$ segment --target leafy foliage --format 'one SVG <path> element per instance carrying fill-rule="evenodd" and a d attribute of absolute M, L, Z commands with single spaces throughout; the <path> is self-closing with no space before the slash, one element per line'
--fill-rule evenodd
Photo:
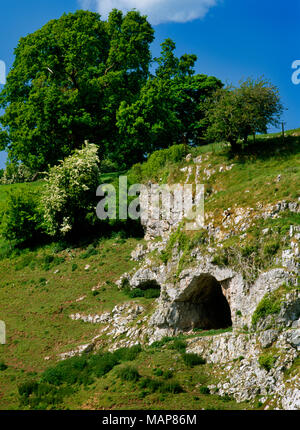
<path fill-rule="evenodd" d="M 182 392 L 183 392 L 183 390 L 179 383 L 175 381 L 161 381 L 156 379 L 150 378 L 142 378 L 139 385 L 140 388 L 149 390 L 150 393 L 158 392 L 161 393 L 167 393 L 178 394 Z"/>
<path fill-rule="evenodd" d="M 131 366 L 126 366 L 121 368 L 120 368 L 117 374 L 120 379 L 124 381 L 130 381 L 135 382 L 139 380 L 140 378 L 139 372 L 138 371 L 135 367 Z"/>
<path fill-rule="evenodd" d="M 179 352 L 184 353 L 185 353 L 187 345 L 186 341 L 183 340 L 179 338 L 176 338 L 173 343 L 168 347 L 171 349 L 173 349 Z"/>
<path fill-rule="evenodd" d="M 42 233 L 41 224 L 41 214 L 39 210 L 39 198 L 37 193 L 31 192 L 23 192 L 19 190 L 15 190 L 14 192 L 10 192 L 6 204 L 6 208 L 2 219 L 1 228 L 1 232 L 4 238 L 10 241 L 13 241 L 18 244 L 34 239 Z"/>
<path fill-rule="evenodd" d="M 279 313 L 281 308 L 281 298 L 279 293 L 278 295 L 278 291 L 274 291 L 274 292 L 266 294 L 257 307 L 255 311 L 252 316 L 252 325 L 255 327 L 260 319 L 267 317 L 269 315 L 274 315 Z"/>
<path fill-rule="evenodd" d="M 283 111 L 283 107 L 280 101 L 278 89 L 268 81 L 262 78 L 255 80 L 249 78 L 244 82 L 242 82 L 239 88 L 233 88 L 219 89 L 215 94 L 210 104 L 207 115 L 210 124 L 207 131 L 207 135 L 210 140 L 225 141 L 230 143 L 233 151 L 237 151 L 241 143 L 247 144 L 249 135 L 255 135 L 255 133 L 267 133 L 267 125 L 277 125 Z M 244 140 L 238 143 L 239 138 Z"/>
<path fill-rule="evenodd" d="M 8 150 L 9 158 L 16 162 L 20 160 L 34 170 L 45 169 L 48 164 L 53 165 L 70 154 L 75 148 L 80 148 L 84 140 L 88 139 L 100 145 L 102 153 L 115 151 L 118 147 L 117 130 L 115 122 L 116 113 L 122 100 L 130 103 L 135 100 L 148 75 L 148 68 L 151 56 L 149 46 L 153 39 L 153 30 L 147 20 L 136 11 L 132 11 L 123 16 L 122 12 L 115 9 L 111 13 L 107 21 L 101 21 L 98 13 L 80 10 L 74 13 L 64 14 L 61 18 L 52 20 L 36 32 L 21 38 L 15 51 L 15 60 L 0 98 L 0 106 L 6 109 L 0 120 L 6 131 L 1 132 L 1 149 Z"/>
<path fill-rule="evenodd" d="M 25 165 L 21 163 L 12 163 L 12 162 L 7 164 L 5 170 L 4 170 L 2 175 L 0 175 L 0 182 L 3 184 L 11 184 L 18 183 L 31 182 L 34 178 L 35 176 L 31 170 Z"/>
<path fill-rule="evenodd" d="M 142 164 L 138 163 L 132 166 L 128 173 L 129 179 L 132 183 L 142 183 L 149 179 L 158 179 L 162 172 L 167 168 L 169 164 L 176 163 L 180 162 L 186 154 L 186 146 L 182 145 L 174 145 L 168 148 L 153 152 L 149 157 L 147 161 Z"/>
<path fill-rule="evenodd" d="M 158 66 L 155 76 L 150 77 L 141 91 L 140 97 L 133 103 L 122 102 L 117 117 L 117 122 L 120 132 L 122 144 L 120 150 L 134 161 L 140 161 L 145 153 L 150 153 L 157 149 L 166 148 L 173 144 L 199 144 L 204 135 L 207 124 L 205 117 L 205 103 L 208 99 L 217 89 L 222 87 L 222 83 L 218 79 L 204 75 L 195 75 L 194 66 L 197 59 L 195 55 L 186 54 L 178 58 L 174 55 L 175 44 L 171 39 L 167 39 L 162 45 L 161 57 L 155 59 Z"/>
<path fill-rule="evenodd" d="M 182 356 L 184 362 L 188 367 L 192 367 L 205 364 L 205 360 L 200 356 L 196 354 L 192 353 L 183 353 Z"/>
<path fill-rule="evenodd" d="M 0 363 L 0 371 L 5 371 L 8 367 L 4 362 L 4 361 L 1 360 Z"/>
<path fill-rule="evenodd" d="M 76 150 L 74 154 L 68 157 L 58 165 L 50 169 L 42 195 L 41 204 L 43 209 L 46 229 L 50 235 L 54 235 L 58 234 L 65 235 L 73 229 L 75 225 L 79 225 L 87 220 L 91 213 L 95 218 L 95 198 L 96 190 L 99 184 L 99 160 L 97 147 L 93 144 L 86 144 L 84 148 L 80 150 Z"/>
<path fill-rule="evenodd" d="M 72 357 L 60 362 L 56 366 L 49 368 L 44 372 L 39 380 L 28 380 L 18 386 L 18 390 L 20 398 L 20 404 L 23 406 L 28 406 L 33 409 L 44 409 L 49 408 L 54 409 L 62 403 L 65 397 L 69 396 L 81 385 L 87 386 L 91 384 L 94 376 L 98 378 L 102 377 L 112 370 L 116 366 L 122 362 L 134 360 L 141 351 L 141 347 L 137 345 L 131 348 L 122 348 L 112 353 L 108 352 L 100 353 L 93 355 L 85 355 Z M 130 365 L 119 369 L 118 376 L 125 381 L 137 381 L 140 377 L 136 369 Z"/>
<path fill-rule="evenodd" d="M 260 356 L 258 360 L 261 367 L 267 371 L 268 372 L 270 371 L 276 362 L 277 358 L 277 357 L 270 353 L 268 353 Z"/>

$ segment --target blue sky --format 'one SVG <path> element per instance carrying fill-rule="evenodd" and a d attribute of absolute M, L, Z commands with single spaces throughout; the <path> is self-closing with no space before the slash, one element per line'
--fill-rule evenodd
<path fill-rule="evenodd" d="M 192 53 L 198 55 L 197 72 L 213 75 L 228 83 L 238 84 L 239 80 L 250 76 L 255 77 L 263 75 L 279 87 L 282 100 L 287 110 L 284 115 L 287 129 L 300 127 L 300 86 L 292 83 L 292 63 L 296 60 L 300 60 L 299 35 L 300 5 L 299 0 L 158 0 L 17 0 L 13 2 L 1 2 L 0 15 L 0 60 L 4 61 L 9 69 L 13 62 L 13 51 L 20 37 L 35 31 L 51 19 L 60 17 L 64 12 L 71 12 L 83 7 L 95 11 L 99 11 L 105 16 L 112 7 L 128 10 L 135 7 L 148 14 L 156 33 L 156 39 L 152 46 L 153 54 L 158 56 L 160 49 L 160 43 L 169 36 L 177 43 L 177 54 Z M 5 154 L 0 152 L 0 167 L 4 167 Z"/>

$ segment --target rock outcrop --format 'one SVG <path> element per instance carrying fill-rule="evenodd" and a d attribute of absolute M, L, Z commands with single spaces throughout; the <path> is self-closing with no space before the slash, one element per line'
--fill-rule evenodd
<path fill-rule="evenodd" d="M 284 240 L 285 248 L 266 270 L 255 270 L 251 267 L 247 269 L 251 276 L 247 277 L 243 271 L 243 261 L 238 265 L 219 264 L 214 257 L 223 247 L 223 241 L 238 235 L 240 245 L 247 235 L 247 231 L 258 220 L 277 219 L 283 211 L 300 212 L 299 200 L 294 202 L 281 201 L 272 205 L 257 204 L 254 208 L 228 208 L 224 210 L 221 221 L 215 222 L 212 212 L 205 215 L 206 224 L 204 228 L 207 240 L 204 246 L 192 247 L 185 255 L 175 240 L 168 258 L 163 261 L 158 257 L 167 250 L 171 234 L 183 228 L 181 219 L 175 207 L 168 220 L 150 216 L 157 208 L 148 207 L 146 191 L 140 197 L 141 208 L 148 213 L 142 219 L 145 232 L 146 245 L 140 245 L 132 254 L 132 259 L 137 262 L 138 267 L 130 273 L 126 273 L 116 282 L 120 289 L 125 285 L 133 289 L 154 285 L 160 287 L 160 295 L 150 312 L 132 303 L 116 307 L 112 312 L 101 315 L 71 315 L 72 318 L 96 324 L 103 324 L 101 331 L 111 338 L 110 349 L 142 343 L 152 343 L 168 336 L 185 335 L 188 343 L 187 351 L 202 355 L 208 363 L 212 363 L 220 382 L 209 387 L 211 391 L 232 396 L 238 401 L 253 401 L 258 399 L 266 408 L 300 409 L 300 387 L 299 374 L 293 370 L 300 351 L 300 327 L 299 252 L 300 227 L 292 224 Z M 182 169 L 188 180 L 193 173 L 197 181 L 203 159 L 201 155 L 193 160 L 189 154 L 186 161 L 195 164 Z M 218 169 L 206 168 L 203 173 L 208 178 L 231 170 L 235 165 L 223 166 Z M 215 330 L 231 328 L 231 331 L 209 336 L 197 335 L 200 330 Z M 263 307 L 264 299 L 276 296 L 275 306 Z M 265 228 L 260 232 L 262 239 L 269 234 L 270 228 Z M 182 257 L 186 257 L 185 264 L 181 267 Z"/>
<path fill-rule="evenodd" d="M 293 365 L 299 356 L 300 346 L 300 293 L 298 285 L 299 273 L 299 249 L 300 227 L 292 225 L 286 238 L 287 247 L 275 261 L 275 267 L 256 272 L 251 279 L 246 279 L 243 272 L 236 267 L 217 265 L 214 256 L 222 246 L 222 241 L 234 235 L 241 235 L 241 240 L 249 227 L 259 219 L 273 219 L 279 217 L 282 211 L 300 212 L 299 202 L 282 202 L 265 206 L 258 204 L 256 208 L 237 208 L 225 210 L 221 225 L 217 226 L 212 222 L 210 214 L 205 215 L 210 222 L 205 227 L 210 241 L 203 254 L 203 249 L 195 248 L 190 251 L 189 262 L 183 270 L 179 270 L 182 253 L 174 243 L 171 259 L 164 263 L 153 257 L 166 249 L 171 234 L 180 227 L 180 221 L 174 216 L 171 220 L 163 221 L 147 217 L 144 223 L 146 246 L 140 247 L 132 254 L 132 258 L 139 263 L 139 268 L 130 274 L 126 274 L 117 282 L 120 287 L 124 281 L 133 289 L 152 282 L 159 284 L 161 291 L 160 297 L 156 301 L 152 314 L 146 317 L 139 337 L 133 336 L 130 340 L 152 343 L 166 336 L 186 335 L 188 344 L 187 351 L 199 354 L 208 362 L 215 365 L 220 381 L 217 385 L 209 387 L 211 391 L 232 396 L 238 401 L 253 401 L 258 399 L 267 408 L 288 409 L 300 409 L 300 387 L 299 374 L 292 373 Z M 279 306 L 276 311 L 266 309 L 261 316 L 257 313 L 263 299 L 277 293 Z M 231 326 L 233 331 L 213 336 L 197 336 L 197 330 L 222 329 Z M 269 234 L 269 228 L 261 232 L 262 236 Z M 206 171 L 209 178 L 216 171 Z M 253 319 L 254 314 L 258 314 L 255 325 Z M 187 176 L 191 175 L 190 169 L 186 169 Z M 266 356 L 267 364 L 263 364 Z"/>

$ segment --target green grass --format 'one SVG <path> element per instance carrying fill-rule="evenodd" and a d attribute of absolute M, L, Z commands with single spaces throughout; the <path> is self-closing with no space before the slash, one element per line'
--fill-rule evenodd
<path fill-rule="evenodd" d="M 290 368 L 285 370 L 285 378 L 291 378 L 295 376 L 297 376 L 298 377 L 300 373 L 300 354 L 298 354 L 298 355 L 295 359 L 291 367 Z"/>
<path fill-rule="evenodd" d="M 140 241 L 132 238 L 118 244 L 118 239 L 101 240 L 96 246 L 97 254 L 84 258 L 80 258 L 87 252 L 87 248 L 66 249 L 58 251 L 59 245 L 54 243 L 32 250 L 24 250 L 18 255 L 0 260 L 1 279 L 0 283 L 1 319 L 6 322 L 7 332 L 7 345 L 0 345 L 0 361 L 4 361 L 8 368 L 5 372 L 0 372 L 0 392 L 1 400 L 0 409 L 17 407 L 14 395 L 17 384 L 22 381 L 29 372 L 41 372 L 57 360 L 58 354 L 74 349 L 79 345 L 87 343 L 98 333 L 101 326 L 71 320 L 70 315 L 78 312 L 84 314 L 99 314 L 111 310 L 116 305 L 129 301 L 128 296 L 117 288 L 113 281 L 117 280 L 123 273 L 133 268 L 134 264 L 130 258 L 130 253 Z M 147 308 L 152 305 L 152 300 L 142 298 L 132 299 Z M 91 289 L 99 285 L 98 295 L 93 295 Z M 87 296 L 81 301 L 75 301 L 83 296 Z M 50 357 L 50 361 L 45 361 L 44 357 Z M 91 267 L 85 271 L 87 265 Z"/>
<path fill-rule="evenodd" d="M 92 385 L 78 389 L 75 393 L 65 399 L 64 406 L 73 409 L 79 405 L 85 409 L 103 409 L 132 410 L 136 409 L 149 410 L 189 410 L 210 409 L 253 409 L 252 405 L 248 403 L 237 403 L 231 399 L 226 402 L 216 394 L 203 393 L 202 387 L 214 382 L 209 365 L 196 366 L 192 368 L 186 366 L 182 360 L 177 360 L 173 350 L 156 348 L 144 348 L 130 364 L 130 372 L 134 369 L 132 374 L 136 375 L 132 380 L 127 378 L 128 374 L 126 369 L 126 378 L 119 377 L 123 368 L 128 369 L 126 365 L 119 365 L 101 378 L 95 380 Z M 155 372 L 158 368 L 162 370 L 163 374 L 159 376 Z M 164 374 L 169 378 L 164 379 Z"/>
<path fill-rule="evenodd" d="M 258 361 L 261 367 L 267 371 L 268 372 L 272 369 L 278 357 L 275 356 L 271 353 L 265 353 L 267 354 L 263 354 L 259 357 Z"/>

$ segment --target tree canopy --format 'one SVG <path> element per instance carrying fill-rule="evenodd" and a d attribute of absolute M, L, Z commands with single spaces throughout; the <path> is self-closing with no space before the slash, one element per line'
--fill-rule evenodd
<path fill-rule="evenodd" d="M 121 140 L 120 150 L 135 162 L 140 161 L 142 153 L 150 153 L 158 149 L 165 148 L 173 144 L 199 144 L 204 136 L 208 122 L 205 117 L 205 104 L 215 91 L 223 86 L 222 82 L 216 78 L 200 74 L 196 74 L 194 69 L 197 56 L 186 54 L 177 59 L 174 53 L 176 46 L 172 40 L 168 39 L 162 45 L 161 57 L 154 59 L 158 66 L 154 75 L 150 76 L 147 82 L 141 91 L 140 97 L 133 103 L 129 105 L 125 100 L 121 105 L 117 115 L 117 124 L 120 130 Z"/>
<path fill-rule="evenodd" d="M 207 116 L 210 123 L 207 133 L 208 138 L 213 141 L 226 141 L 230 143 L 233 150 L 237 150 L 241 144 L 246 144 L 248 140 L 248 136 L 257 133 L 266 133 L 268 125 L 277 126 L 283 111 L 283 107 L 280 101 L 278 89 L 267 80 L 263 78 L 254 79 L 248 78 L 246 81 L 242 82 L 238 88 L 233 87 L 219 90 L 215 93 L 209 105 Z"/>
<path fill-rule="evenodd" d="M 268 124 L 276 124 L 282 111 L 277 88 L 264 79 L 253 80 L 249 79 L 238 88 L 223 89 L 222 81 L 214 77 L 195 73 L 196 55 L 185 54 L 178 58 L 175 54 L 176 44 L 170 39 L 163 41 L 160 57 L 152 59 L 150 45 L 154 39 L 154 31 L 146 17 L 134 10 L 125 14 L 114 8 L 106 22 L 102 21 L 99 14 L 83 10 L 64 15 L 60 18 L 49 22 L 39 30 L 21 39 L 15 51 L 15 60 L 0 97 L 0 106 L 6 110 L 0 118 L 0 150 L 7 150 L 11 164 L 17 166 L 19 161 L 34 172 L 48 169 L 80 148 L 87 139 L 98 147 L 98 157 L 108 165 L 122 169 L 141 161 L 152 152 L 175 144 L 198 145 L 205 142 L 207 137 L 213 140 L 226 140 L 235 148 L 241 138 L 246 143 L 248 136 L 257 132 L 265 132 Z"/>
<path fill-rule="evenodd" d="M 7 82 L 0 96 L 0 106 L 5 109 L 5 113 L 0 119 L 5 131 L 0 134 L 0 149 L 8 151 L 9 157 L 12 161 L 20 161 L 36 170 L 43 169 L 70 154 L 73 150 L 82 146 L 84 140 L 91 140 L 99 146 L 100 154 L 105 153 L 116 140 L 117 131 L 115 117 L 121 101 L 132 102 L 138 97 L 140 90 L 147 78 L 151 56 L 149 47 L 154 37 L 154 31 L 144 16 L 135 11 L 128 12 L 124 17 L 121 11 L 113 10 L 106 22 L 101 21 L 99 14 L 86 11 L 65 14 L 59 19 L 51 21 L 39 30 L 21 39 L 15 51 L 15 61 L 7 78 Z"/>

